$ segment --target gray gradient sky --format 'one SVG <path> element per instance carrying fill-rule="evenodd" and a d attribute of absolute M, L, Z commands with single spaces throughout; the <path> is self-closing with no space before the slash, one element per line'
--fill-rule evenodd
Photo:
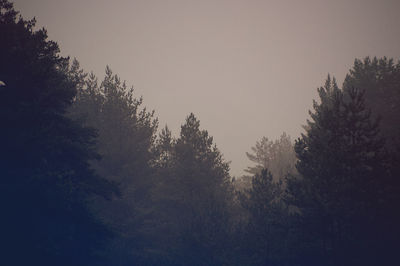
<path fill-rule="evenodd" d="M 400 59 L 400 1 L 257 1 L 213 0 L 186 1 L 83 0 L 15 0 L 15 6 L 26 19 L 36 17 L 39 25 L 48 29 L 49 37 L 59 43 L 62 54 L 77 58 L 85 70 L 94 72 L 101 80 L 106 65 L 110 65 L 115 73 L 135 87 L 137 94 L 143 96 L 145 106 L 156 111 L 162 128 L 166 123 L 176 135 L 186 116 L 193 111 L 200 120 L 202 127 L 208 130 L 227 160 L 231 161 L 231 173 L 238 176 L 250 164 L 244 153 L 262 137 L 277 138 L 284 130 L 294 138 L 299 136 L 312 105 L 312 99 L 317 97 L 316 88 L 323 84 L 328 73 L 336 76 L 340 85 L 355 59 L 367 56 L 386 56 Z"/>

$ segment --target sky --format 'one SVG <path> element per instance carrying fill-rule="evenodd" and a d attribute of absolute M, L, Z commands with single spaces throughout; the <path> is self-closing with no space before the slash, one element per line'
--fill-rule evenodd
<path fill-rule="evenodd" d="M 201 127 L 209 132 L 226 160 L 231 162 L 231 175 L 240 176 L 246 167 L 252 165 L 245 155 L 263 136 L 276 140 L 284 131 L 294 139 L 300 136 L 312 105 L 312 100 L 318 98 L 317 88 L 323 85 L 328 73 L 336 77 L 340 86 L 356 58 L 388 56 L 396 60 L 400 59 L 400 0 L 367 1 L 343 0 L 329 1 L 295 0 L 291 1 L 223 0 L 157 0 L 17 0 L 13 3 L 25 19 L 36 17 L 37 26 L 47 28 L 49 37 L 60 45 L 61 55 L 76 57 L 85 71 L 93 71 L 101 81 L 107 64 L 124 81 L 135 88 L 137 96 L 143 96 L 145 107 L 155 110 L 161 128 L 167 124 L 176 137 L 187 115 L 193 112 L 201 122 Z"/>

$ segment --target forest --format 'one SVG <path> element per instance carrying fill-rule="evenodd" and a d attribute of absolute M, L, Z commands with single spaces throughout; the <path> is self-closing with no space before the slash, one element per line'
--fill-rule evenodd
<path fill-rule="evenodd" d="M 160 126 L 155 112 L 146 108 L 144 100 L 108 66 L 102 78 L 83 71 L 77 60 L 61 56 L 58 44 L 48 38 L 46 29 L 36 29 L 35 19 L 25 20 L 8 0 L 0 0 L 0 151 L 1 265 L 107 265 L 117 266 L 140 265 L 253 265 L 288 266 L 400 265 L 399 249 L 400 229 L 400 68 L 400 62 L 395 59 L 370 57 L 356 59 L 342 85 L 329 75 L 318 90 L 319 99 L 315 99 L 302 135 L 294 140 L 285 132 L 276 140 L 266 136 L 257 141 L 247 154 L 250 163 L 245 176 L 235 178 L 229 174 L 230 167 L 207 130 L 203 129 L 195 114 L 190 113 L 182 123 L 179 135 L 174 136 L 168 126 Z"/>

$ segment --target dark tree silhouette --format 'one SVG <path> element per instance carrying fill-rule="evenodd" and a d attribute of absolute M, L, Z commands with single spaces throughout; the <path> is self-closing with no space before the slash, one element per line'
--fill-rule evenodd
<path fill-rule="evenodd" d="M 91 163 L 93 167 L 99 175 L 119 186 L 120 195 L 111 201 L 97 199 L 92 206 L 98 215 L 111 226 L 118 237 L 112 242 L 110 256 L 113 265 L 145 264 L 145 260 L 150 260 L 145 251 L 148 247 L 149 238 L 144 232 L 148 230 L 145 225 L 152 207 L 151 203 L 150 192 L 153 185 L 153 171 L 150 164 L 155 157 L 152 151 L 158 122 L 154 117 L 154 112 L 148 112 L 146 108 L 142 108 L 142 98 L 135 98 L 133 88 L 128 88 L 124 82 L 107 67 L 103 81 L 98 85 L 96 77 L 92 74 L 88 76 L 80 74 L 78 62 L 74 62 L 75 75 L 82 85 L 71 109 L 71 116 L 82 120 L 85 124 L 97 129 L 98 135 L 97 147 L 102 159 Z"/>
<path fill-rule="evenodd" d="M 352 68 L 344 81 L 344 90 L 350 90 L 353 88 L 360 88 L 365 90 L 365 103 L 368 108 L 371 108 L 372 116 L 380 118 L 380 129 L 382 134 L 385 138 L 385 147 L 388 153 L 389 160 L 385 166 L 387 172 L 389 172 L 382 181 L 379 187 L 383 192 L 380 201 L 379 215 L 380 219 L 379 228 L 382 228 L 379 233 L 381 241 L 380 250 L 382 257 L 386 257 L 388 261 L 398 261 L 396 251 L 393 250 L 400 236 L 400 230 L 398 225 L 400 222 L 400 163 L 400 62 L 384 57 L 379 59 L 366 57 L 362 60 L 356 59 Z"/>
<path fill-rule="evenodd" d="M 288 260 L 287 247 L 288 233 L 287 235 L 288 208 L 282 200 L 284 190 L 282 180 L 275 182 L 271 173 L 268 169 L 264 169 L 252 178 L 252 187 L 248 190 L 241 193 L 241 203 L 248 213 L 248 223 L 246 229 L 246 239 L 241 244 L 243 254 L 250 254 L 251 260 L 242 264 L 261 265 L 279 265 L 279 263 Z"/>
<path fill-rule="evenodd" d="M 344 90 L 350 90 L 354 88 L 365 90 L 365 103 L 372 111 L 372 116 L 381 118 L 380 125 L 381 131 L 386 138 L 386 142 L 391 149 L 395 149 L 400 146 L 400 62 L 395 63 L 393 59 L 389 59 L 385 57 L 378 59 L 375 57 L 371 60 L 368 56 L 363 60 L 356 59 L 352 68 L 346 76 L 343 86 Z"/>
<path fill-rule="evenodd" d="M 163 236 L 164 247 L 169 255 L 169 260 L 172 265 L 221 265 L 225 254 L 225 241 L 229 227 L 229 208 L 231 193 L 229 170 L 229 165 L 223 160 L 222 155 L 213 143 L 213 138 L 209 136 L 207 131 L 200 129 L 200 121 L 191 113 L 181 128 L 179 139 L 173 140 L 167 128 L 163 131 L 158 142 L 157 148 L 160 158 L 156 163 L 159 175 L 158 185 L 155 196 L 155 201 L 160 211 L 160 216 L 165 221 L 157 226 Z"/>
<path fill-rule="evenodd" d="M 300 208 L 301 212 L 301 226 L 298 230 L 304 232 L 303 244 L 309 246 L 305 249 L 303 261 L 307 265 L 325 265 L 330 262 L 336 265 L 376 265 L 383 260 L 375 249 L 377 244 L 374 231 L 376 227 L 378 204 L 381 194 L 380 185 L 386 174 L 383 170 L 383 142 L 379 135 L 378 124 L 371 121 L 370 112 L 365 108 L 363 93 L 356 89 L 343 91 L 338 88 L 334 79 L 330 80 L 329 75 L 325 85 L 319 89 L 320 103 L 314 102 L 314 112 L 310 112 L 311 119 L 305 127 L 306 133 L 295 143 L 295 148 L 298 159 L 297 167 L 300 177 L 295 177 L 289 180 L 289 190 L 294 199 L 291 203 Z"/>
<path fill-rule="evenodd" d="M 66 108 L 71 104 L 76 92 L 77 85 L 69 72 L 69 59 L 59 56 L 59 47 L 55 42 L 47 40 L 46 29 L 34 30 L 35 20 L 27 21 L 21 18 L 17 19 L 17 13 L 9 1 L 0 0 L 0 79 L 6 84 L 0 88 L 0 122 L 2 126 L 0 133 L 1 204 L 4 214 L 1 221 L 4 232 L 2 236 L 2 265 L 94 265 L 101 261 L 96 259 L 101 251 L 101 243 L 108 233 L 100 223 L 95 221 L 85 205 L 86 196 L 93 193 L 109 197 L 112 190 L 107 182 L 97 177 L 89 167 L 88 161 L 98 158 L 94 148 L 95 132 L 66 117 Z"/>

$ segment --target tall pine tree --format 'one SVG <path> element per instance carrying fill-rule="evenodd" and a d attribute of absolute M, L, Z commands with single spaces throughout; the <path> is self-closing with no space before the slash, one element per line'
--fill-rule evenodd
<path fill-rule="evenodd" d="M 303 262 L 309 265 L 332 263 L 336 265 L 360 265 L 360 263 L 378 263 L 378 252 L 372 247 L 376 247 L 374 230 L 380 194 L 379 185 L 386 174 L 382 167 L 383 163 L 383 141 L 379 136 L 378 123 L 371 121 L 370 113 L 366 108 L 364 102 L 364 93 L 357 89 L 343 91 L 338 88 L 335 81 L 328 76 L 325 86 L 318 90 L 320 102 L 314 101 L 314 111 L 310 113 L 311 118 L 305 127 L 306 133 L 296 141 L 295 148 L 298 160 L 297 167 L 300 176 L 290 179 L 288 189 L 294 200 L 290 202 L 301 209 L 301 229 L 304 234 L 302 241 L 305 248 Z"/>
<path fill-rule="evenodd" d="M 213 143 L 213 139 L 206 130 L 201 130 L 199 120 L 191 113 L 183 125 L 178 139 L 172 141 L 169 130 L 164 130 L 158 144 L 158 149 L 161 156 L 157 164 L 159 176 L 158 187 L 155 197 L 164 226 L 164 241 L 169 241 L 166 247 L 171 265 L 222 265 L 226 252 L 226 239 L 229 228 L 229 208 L 231 193 L 229 170 L 229 165 L 224 160 L 221 153 Z"/>
<path fill-rule="evenodd" d="M 0 191 L 0 198 L 3 215 L 1 220 L 2 236 L 2 262 L 7 265 L 96 265 L 102 261 L 94 259 L 101 253 L 101 245 L 107 234 L 105 228 L 93 218 L 86 206 L 85 202 L 89 194 L 109 196 L 111 191 L 109 183 L 95 175 L 89 165 L 89 161 L 98 157 L 94 147 L 95 135 L 94 131 L 67 117 L 66 112 L 74 97 L 78 85 L 70 74 L 69 59 L 61 57 L 57 43 L 47 40 L 47 34 L 44 29 L 34 30 L 35 20 L 26 21 L 22 18 L 17 19 L 17 13 L 9 1 L 0 0 L 0 78 L 6 86 L 0 87 L 0 122 L 2 126 L 0 133 L 1 148 L 0 161 L 1 176 Z"/>

